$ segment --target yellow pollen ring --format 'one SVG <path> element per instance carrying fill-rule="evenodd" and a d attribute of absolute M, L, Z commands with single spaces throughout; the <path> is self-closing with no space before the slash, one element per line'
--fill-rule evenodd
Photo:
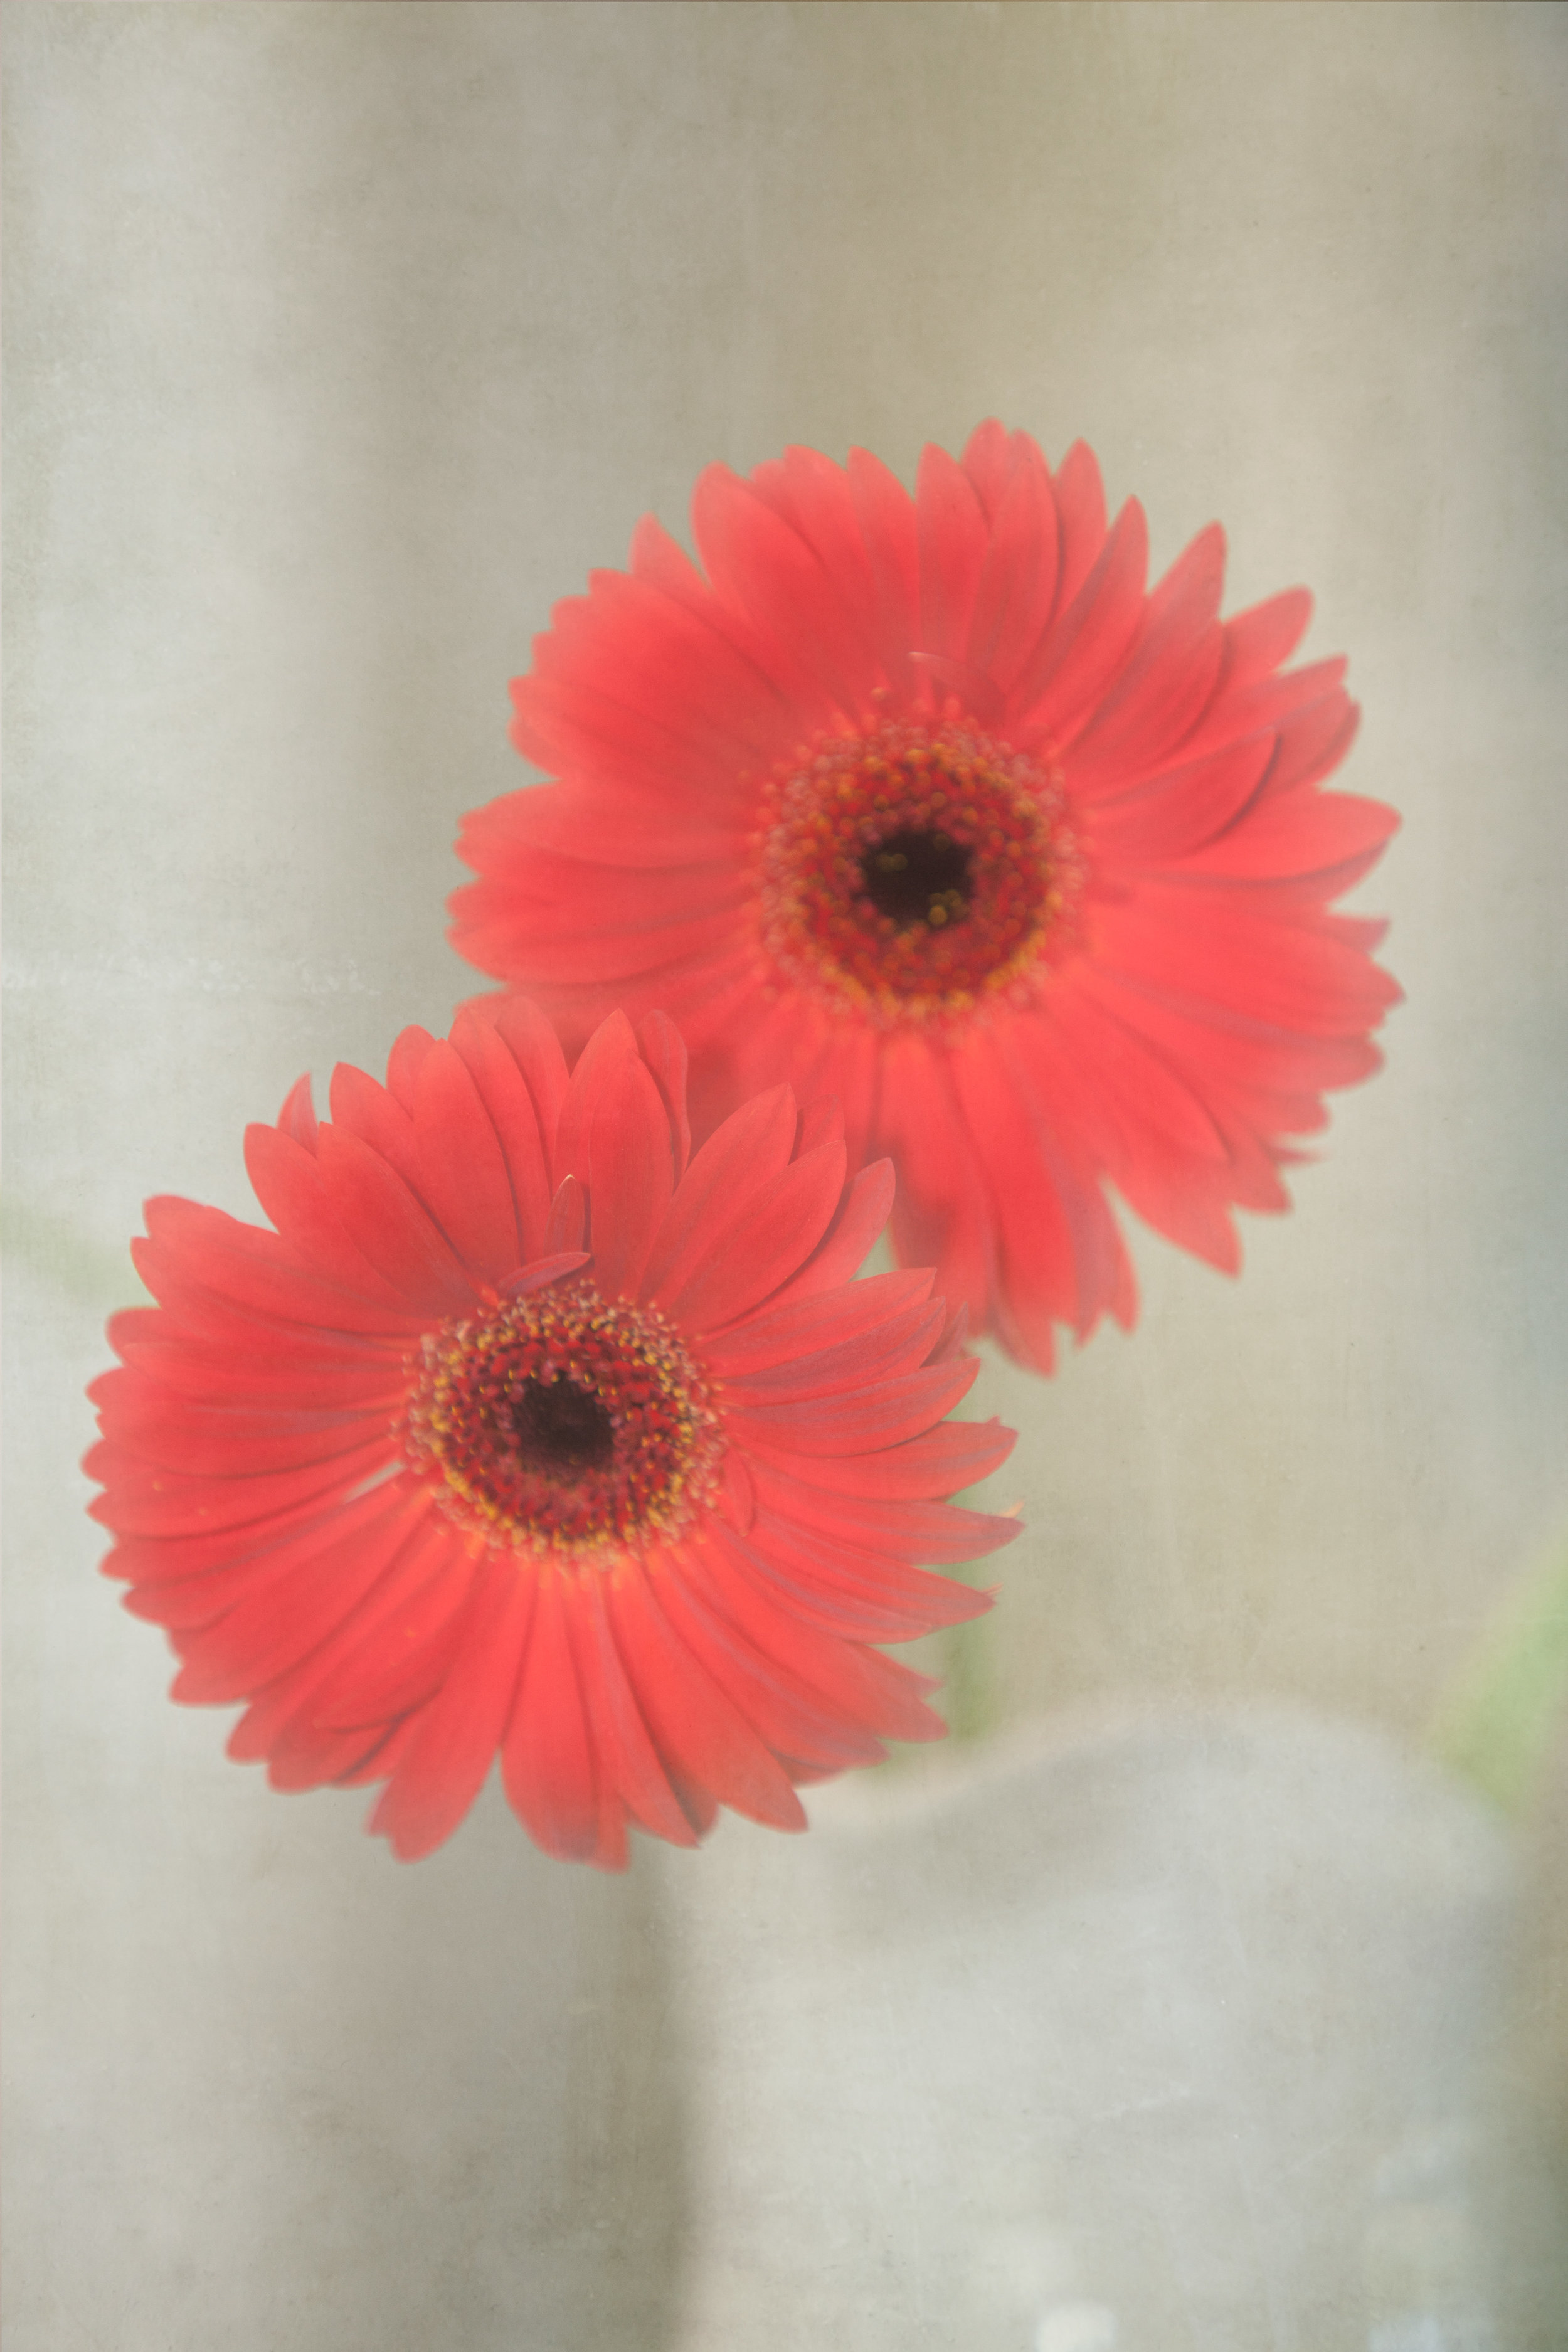
<path fill-rule="evenodd" d="M 437 1504 L 472 1536 L 489 1545 L 543 1553 L 588 1566 L 670 1538 L 710 1499 L 724 1447 L 722 1422 L 710 1386 L 666 1318 L 654 1307 L 603 1299 L 592 1283 L 579 1280 L 446 1322 L 423 1341 L 403 1427 L 405 1458 L 428 1479 Z"/>
<path fill-rule="evenodd" d="M 798 985 L 839 1012 L 855 1012 L 881 1026 L 965 1018 L 989 996 L 1032 988 L 1042 964 L 1058 962 L 1070 949 L 1084 873 L 1058 775 L 968 725 L 952 704 L 941 723 L 886 720 L 860 734 L 823 740 L 783 765 L 764 789 L 759 824 L 761 941 L 773 984 Z"/>

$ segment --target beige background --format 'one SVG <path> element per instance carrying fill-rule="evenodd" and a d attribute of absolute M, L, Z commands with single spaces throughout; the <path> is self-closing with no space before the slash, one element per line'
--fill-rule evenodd
<path fill-rule="evenodd" d="M 1531 5 L 468 5 L 468 0 L 16 0 L 7 8 L 10 2343 L 16 2352 L 113 2347 L 648 2346 L 659 2342 L 689 2217 L 680 2151 L 681 2063 L 659 1916 L 679 1876 L 605 1884 L 543 1863 L 489 1798 L 457 1843 L 401 1873 L 359 1835 L 360 1798 L 274 1796 L 221 1759 L 223 1719 L 170 1709 L 160 1638 L 122 1618 L 94 1574 L 79 1388 L 103 1360 L 104 1314 L 136 1295 L 123 1252 L 145 1193 L 160 1189 L 247 1212 L 239 1142 L 304 1067 L 376 1066 L 405 1022 L 443 1025 L 469 982 L 440 937 L 462 810 L 519 780 L 504 738 L 508 679 L 554 601 L 619 562 L 638 513 L 680 527 L 695 473 L 721 457 L 742 468 L 797 439 L 839 456 L 861 441 L 910 477 L 921 443 L 956 445 L 983 415 L 1033 432 L 1054 460 L 1081 433 L 1148 509 L 1158 565 L 1213 516 L 1224 520 L 1234 606 L 1300 579 L 1318 597 L 1309 652 L 1350 654 L 1365 717 L 1345 782 L 1396 803 L 1405 828 L 1356 903 L 1394 917 L 1387 959 L 1408 992 L 1387 1032 L 1388 1070 L 1341 1101 L 1321 1165 L 1302 1171 L 1284 1220 L 1252 1220 L 1234 1285 L 1140 1238 L 1144 1318 L 1131 1339 L 1102 1333 L 1047 1386 L 1002 1368 L 981 1401 L 1022 1430 L 1016 1462 L 994 1483 L 1030 1534 L 1006 1557 L 1005 1601 L 980 1661 L 996 1711 L 1017 1725 L 1065 1702 L 1279 1694 L 1415 1737 L 1516 1572 L 1568 1511 L 1568 1252 L 1564 1250 L 1567 798 L 1563 782 L 1568 29 L 1560 9 Z"/>

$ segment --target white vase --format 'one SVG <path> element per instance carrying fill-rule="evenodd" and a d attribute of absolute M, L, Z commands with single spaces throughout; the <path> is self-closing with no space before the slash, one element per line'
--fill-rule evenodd
<path fill-rule="evenodd" d="M 1484 2352 L 1497 2342 L 1477 2213 L 1477 2058 L 1503 2000 L 1514 1890 L 1506 1836 L 1470 1798 L 1373 1732 L 1277 1711 L 1237 1710 L 1106 1726 L 1048 1745 L 973 1752 L 839 1783 L 812 1795 L 812 1832 L 796 1842 L 728 1823 L 696 1869 L 670 1865 L 677 1979 L 687 1987 L 696 2241 L 688 2267 L 681 2352 Z"/>

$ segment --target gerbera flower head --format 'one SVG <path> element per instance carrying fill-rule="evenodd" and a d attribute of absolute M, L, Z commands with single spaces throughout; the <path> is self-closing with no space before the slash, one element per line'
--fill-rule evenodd
<path fill-rule="evenodd" d="M 176 1198 L 152 1201 L 136 1263 L 159 1305 L 117 1315 L 109 1334 L 123 1363 L 94 1384 L 103 1441 L 87 1457 L 131 1610 L 166 1627 L 184 1663 L 174 1695 L 195 1702 L 249 1701 L 229 1743 L 286 1789 L 385 1780 L 372 1822 L 405 1858 L 434 1848 L 460 1821 L 498 1755 L 510 1803 L 546 1851 L 616 1868 L 626 1861 L 626 1824 L 691 1845 L 723 1805 L 782 1828 L 805 1826 L 795 1785 L 881 1757 L 885 1740 L 939 1737 L 924 1679 L 872 1647 L 978 1614 L 988 1598 L 921 1564 L 970 1559 L 1011 1538 L 1017 1525 L 944 1500 L 1005 1458 L 1013 1434 L 994 1423 L 941 1425 L 977 1370 L 925 1271 L 852 1280 L 888 1215 L 893 1180 L 885 1161 L 847 1181 L 838 1118 L 775 1085 L 721 1124 L 690 1160 L 684 1046 L 668 1019 L 606 1019 L 569 1069 L 552 1028 L 516 998 L 460 1014 L 447 1041 L 408 1029 L 393 1050 L 385 1088 L 348 1066 L 333 1074 L 331 1121 L 318 1125 L 303 1079 L 276 1125 L 248 1130 L 247 1168 L 273 1232 Z"/>
<path fill-rule="evenodd" d="M 779 1079 L 843 1103 L 851 1157 L 889 1152 L 899 1169 L 893 1234 L 904 1261 L 936 1260 L 940 1286 L 1022 1359 L 1048 1370 L 1057 1324 L 1085 1336 L 1106 1311 L 1130 1323 L 1135 1292 L 1108 1187 L 1163 1233 L 1227 1270 L 1239 1263 L 1233 1209 L 1288 1206 L 1279 1170 L 1325 1121 L 1321 1097 L 1379 1066 L 1370 1034 L 1399 991 L 1370 959 L 1383 927 L 1328 911 L 1375 858 L 1397 820 L 1376 802 L 1321 790 L 1356 728 L 1340 660 L 1285 670 L 1311 608 L 1298 589 L 1222 623 L 1223 534 L 1209 528 L 1148 593 L 1144 517 L 1134 501 L 1109 527 L 1097 462 L 1079 443 L 1053 475 L 1029 436 L 984 424 L 958 460 L 928 447 L 913 498 L 864 450 L 842 467 L 802 448 L 742 479 L 716 465 L 698 481 L 692 523 L 706 577 L 649 518 L 635 534 L 630 573 L 595 573 L 587 596 L 561 604 L 514 693 L 516 745 L 558 781 L 506 796 L 468 818 L 459 848 L 479 878 L 456 894 L 454 943 L 485 971 L 533 992 L 577 1034 L 612 1003 L 669 1008 L 688 1035 L 700 1124 Z"/>

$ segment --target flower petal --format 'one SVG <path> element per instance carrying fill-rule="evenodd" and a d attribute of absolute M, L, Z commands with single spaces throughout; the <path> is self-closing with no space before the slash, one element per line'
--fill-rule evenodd
<path fill-rule="evenodd" d="M 820 1397 L 913 1370 L 925 1362 L 933 1336 L 941 1330 L 945 1317 L 942 1302 L 930 1303 L 930 1272 L 912 1270 L 868 1279 L 826 1297 L 808 1298 L 731 1326 L 706 1344 L 707 1359 L 724 1381 L 727 1394 L 741 1403 L 783 1403 L 800 1397 Z M 855 1296 L 861 1291 L 871 1294 L 863 1304 Z"/>
<path fill-rule="evenodd" d="M 668 1210 L 674 1193 L 674 1165 L 668 1114 L 663 1097 L 643 1061 L 633 1052 L 611 1073 L 595 1100 L 586 1153 L 595 1282 L 604 1295 L 636 1297 L 652 1243 Z"/>
<path fill-rule="evenodd" d="M 803 1265 L 827 1229 L 842 1198 L 846 1161 L 844 1144 L 831 1141 L 808 1153 L 746 1201 L 738 1212 L 712 1222 L 705 1260 L 679 1278 L 668 1275 L 652 1296 L 696 1336 L 713 1329 L 757 1307 Z"/>
<path fill-rule="evenodd" d="M 968 475 L 945 451 L 929 444 L 921 455 L 916 496 L 921 569 L 920 646 L 924 651 L 957 658 L 966 651 L 973 611 L 987 550 L 988 532 L 984 510 Z"/>
<path fill-rule="evenodd" d="M 650 1832 L 679 1845 L 695 1845 L 702 1820 L 694 1822 L 683 1807 L 656 1750 L 608 1625 L 601 1580 L 591 1575 L 578 1583 L 568 1615 L 573 1648 L 594 1745 L 603 1809 L 605 1794 L 611 1790 L 630 1818 Z"/>
<path fill-rule="evenodd" d="M 942 1499 L 988 1475 L 1012 1453 L 1016 1433 L 994 1420 L 984 1423 L 953 1422 L 931 1429 L 885 1450 L 835 1455 L 816 1449 L 808 1459 L 775 1440 L 750 1438 L 784 1474 L 832 1492 L 904 1500 Z"/>
<path fill-rule="evenodd" d="M 758 1097 L 723 1123 L 695 1155 L 672 1200 L 652 1247 L 645 1273 L 645 1295 L 654 1298 L 682 1286 L 695 1275 L 710 1249 L 712 1229 L 721 1203 L 745 1202 L 788 1166 L 798 1117 L 795 1098 L 788 1087 L 779 1086 Z"/>
<path fill-rule="evenodd" d="M 541 1135 L 539 1118 L 526 1078 L 495 1026 L 479 1017 L 470 1007 L 462 1009 L 454 1024 L 451 1040 L 463 1059 L 500 1143 L 510 1197 L 519 1263 L 527 1263 L 541 1255 L 551 1206 L 550 1158 Z"/>
<path fill-rule="evenodd" d="M 673 1631 L 657 1599 L 657 1580 L 639 1567 L 631 1567 L 606 1588 L 606 1602 L 623 1664 L 665 1767 L 689 1806 L 693 1791 L 710 1790 L 723 1803 L 752 1819 L 788 1831 L 805 1828 L 805 1815 L 785 1773 L 737 1707 Z"/>
<path fill-rule="evenodd" d="M 798 1455 L 863 1454 L 902 1441 L 930 1427 L 965 1395 L 980 1368 L 978 1358 L 908 1372 L 850 1391 L 768 1404 L 732 1403 L 731 1423 L 742 1445 L 761 1443 Z"/>
<path fill-rule="evenodd" d="M 417 1078 L 415 1121 L 418 1158 L 413 1190 L 441 1227 L 463 1265 L 492 1278 L 510 1269 L 527 1251 L 520 1235 L 508 1166 L 498 1132 L 465 1060 L 449 1042 L 443 1040 L 425 1057 Z"/>
<path fill-rule="evenodd" d="M 405 1182 L 382 1157 L 348 1130 L 333 1125 L 322 1129 L 314 1166 L 320 1168 L 322 1204 L 335 1213 L 342 1231 L 354 1234 L 365 1255 L 393 1288 L 423 1315 L 437 1316 L 461 1312 L 475 1297 L 475 1284 L 454 1249 Z"/>
<path fill-rule="evenodd" d="M 605 1845 L 601 1841 L 599 1800 L 593 1744 L 567 1626 L 565 1577 L 551 1569 L 540 1576 L 531 1632 L 502 1749 L 503 1780 L 508 1799 L 533 1841 L 544 1851 L 563 1859 L 596 1860 L 604 1867 L 625 1867 L 626 1853 L 624 1829 Z"/>
<path fill-rule="evenodd" d="M 533 1595 L 531 1580 L 521 1575 L 509 1557 L 489 1559 L 468 1603 L 458 1650 L 440 1691 L 421 1711 L 371 1817 L 371 1830 L 386 1837 L 399 1860 L 416 1860 L 442 1843 L 462 1821 L 488 1775 L 509 1717 L 526 1641 Z"/>

